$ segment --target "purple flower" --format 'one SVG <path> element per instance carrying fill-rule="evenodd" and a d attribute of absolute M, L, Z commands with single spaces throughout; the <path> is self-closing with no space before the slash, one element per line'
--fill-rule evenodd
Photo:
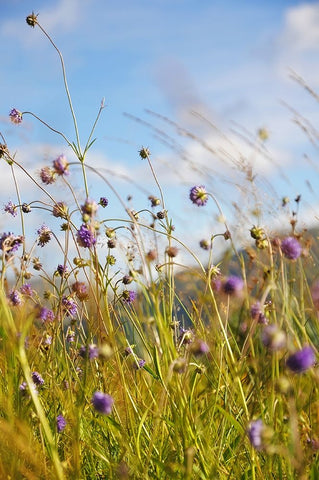
<path fill-rule="evenodd" d="M 43 183 L 47 185 L 51 184 L 55 182 L 55 173 L 53 169 L 47 166 L 45 167 L 43 167 L 40 171 L 40 177 Z"/>
<path fill-rule="evenodd" d="M 73 285 L 72 283 L 72 291 L 75 292 L 75 293 L 77 297 L 80 301 L 84 301 L 88 299 L 89 297 L 89 292 L 88 287 L 85 283 L 80 281 L 76 281 Z"/>
<path fill-rule="evenodd" d="M 53 206 L 52 211 L 54 217 L 58 218 L 62 218 L 66 219 L 68 214 L 68 208 L 64 201 L 60 201 L 62 202 L 58 202 Z"/>
<path fill-rule="evenodd" d="M 10 291 L 8 296 L 10 301 L 13 306 L 20 306 L 23 302 L 22 296 L 20 292 L 18 290 L 14 289 Z"/>
<path fill-rule="evenodd" d="M 15 205 L 10 201 L 4 206 L 4 211 L 10 214 L 14 217 L 17 215 L 17 206 Z"/>
<path fill-rule="evenodd" d="M 200 339 L 195 339 L 193 343 L 191 343 L 190 348 L 190 350 L 195 357 L 197 357 L 208 353 L 210 349 L 206 342 Z"/>
<path fill-rule="evenodd" d="M 258 321 L 258 323 L 265 324 L 267 323 L 267 320 L 264 314 L 261 309 L 260 302 L 257 301 L 256 303 L 252 305 L 250 309 L 251 318 Z"/>
<path fill-rule="evenodd" d="M 38 245 L 42 247 L 48 243 L 51 239 L 52 232 L 51 232 L 50 228 L 45 225 L 43 225 L 37 230 L 37 234 L 39 235 L 38 241 Z"/>
<path fill-rule="evenodd" d="M 189 197 L 192 202 L 198 206 L 203 206 L 207 203 L 208 199 L 208 195 L 205 186 L 201 185 L 199 186 L 195 186 L 191 188 L 190 192 Z"/>
<path fill-rule="evenodd" d="M 99 352 L 98 348 L 95 344 L 91 344 L 87 346 L 81 346 L 79 353 L 82 358 L 88 358 L 91 360 L 98 357 L 99 356 Z"/>
<path fill-rule="evenodd" d="M 9 232 L 7 233 L 3 233 L 0 238 L 0 249 L 3 250 L 6 254 L 10 255 L 17 251 L 17 250 L 22 243 L 23 241 L 23 237 L 21 236 L 15 236 L 13 233 Z"/>
<path fill-rule="evenodd" d="M 26 396 L 28 390 L 28 386 L 26 382 L 24 381 L 19 385 L 19 389 L 20 393 L 24 396 Z M 32 385 L 32 389 L 34 392 L 34 393 L 38 394 L 38 392 L 36 387 L 33 383 Z"/>
<path fill-rule="evenodd" d="M 94 407 L 96 411 L 103 414 L 108 415 L 111 413 L 114 400 L 110 395 L 102 393 L 103 392 L 95 392 L 91 400 Z"/>
<path fill-rule="evenodd" d="M 28 283 L 26 283 L 21 286 L 20 291 L 23 295 L 30 296 L 34 295 L 33 294 L 33 291 L 31 285 Z"/>
<path fill-rule="evenodd" d="M 135 291 L 129 290 L 124 290 L 122 293 L 122 297 L 125 302 L 129 304 L 133 303 L 134 301 L 137 297 L 137 293 Z"/>
<path fill-rule="evenodd" d="M 315 354 L 312 348 L 307 345 L 300 350 L 289 356 L 286 362 L 286 364 L 291 371 L 297 373 L 301 373 L 305 371 L 314 365 L 316 359 Z"/>
<path fill-rule="evenodd" d="M 68 272 L 68 268 L 67 265 L 64 265 L 60 264 L 57 266 L 56 273 L 62 277 L 66 275 L 65 274 Z"/>
<path fill-rule="evenodd" d="M 38 386 L 42 386 L 44 383 L 44 381 L 42 377 L 38 372 L 34 371 L 35 372 L 32 372 L 31 376 L 34 384 Z"/>
<path fill-rule="evenodd" d="M 95 230 L 91 227 L 85 224 L 82 224 L 80 228 L 77 232 L 77 241 L 79 246 L 86 248 L 90 248 L 95 245 L 96 241 Z"/>
<path fill-rule="evenodd" d="M 75 332 L 73 330 L 69 329 L 68 329 L 66 337 L 66 341 L 69 343 L 73 343 L 75 340 Z"/>
<path fill-rule="evenodd" d="M 69 165 L 65 156 L 63 155 L 58 156 L 53 162 L 53 166 L 55 173 L 57 173 L 59 175 L 63 175 L 63 174 L 67 175 L 69 174 L 69 170 L 68 169 Z"/>
<path fill-rule="evenodd" d="M 100 197 L 99 204 L 100 205 L 104 208 L 108 205 L 108 199 L 105 197 Z"/>
<path fill-rule="evenodd" d="M 261 450 L 263 447 L 262 434 L 265 428 L 262 419 L 257 419 L 259 420 L 252 421 L 249 425 L 247 431 L 248 436 L 251 443 L 253 447 L 257 450 Z"/>
<path fill-rule="evenodd" d="M 57 416 L 56 421 L 57 432 L 60 433 L 65 429 L 67 423 L 64 417 L 61 414 Z"/>
<path fill-rule="evenodd" d="M 282 252 L 287 259 L 291 260 L 295 260 L 300 257 L 300 256 L 302 252 L 302 248 L 299 242 L 296 238 L 292 237 L 286 237 L 281 243 L 281 248 Z"/>
<path fill-rule="evenodd" d="M 68 297 L 64 296 L 62 298 L 62 307 L 65 314 L 72 317 L 76 316 L 77 312 L 77 305 L 73 298 L 69 296 Z"/>
<path fill-rule="evenodd" d="M 229 295 L 234 295 L 239 293 L 242 289 L 244 285 L 244 284 L 243 280 L 239 277 L 234 275 L 230 275 L 224 282 L 222 286 L 223 292 Z"/>
<path fill-rule="evenodd" d="M 10 111 L 9 116 L 11 120 L 14 124 L 18 124 L 22 123 L 22 113 L 16 109 L 14 108 Z"/>
<path fill-rule="evenodd" d="M 46 307 L 40 307 L 39 312 L 37 316 L 37 318 L 39 318 L 44 322 L 51 322 L 54 320 L 55 316 L 52 310 Z"/>
<path fill-rule="evenodd" d="M 137 360 L 136 358 L 133 364 L 133 368 L 136 370 L 142 369 L 146 363 L 147 362 L 143 359 L 139 358 Z"/>

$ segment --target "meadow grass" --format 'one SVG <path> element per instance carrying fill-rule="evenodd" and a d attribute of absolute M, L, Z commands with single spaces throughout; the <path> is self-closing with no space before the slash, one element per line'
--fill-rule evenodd
<path fill-rule="evenodd" d="M 56 50 L 61 61 L 64 85 L 74 124 L 75 142 L 30 112 L 10 111 L 10 118 L 18 126 L 28 114 L 33 116 L 64 139 L 77 160 L 70 161 L 62 154 L 40 170 L 39 178 L 34 178 L 19 162 L 19 153 L 12 155 L 3 135 L 0 150 L 1 161 L 7 162 L 18 201 L 5 206 L 6 213 L 16 218 L 16 231 L 1 233 L 0 352 L 0 477 L 4 479 L 287 479 L 318 479 L 319 420 L 318 375 L 317 369 L 319 290 L 315 274 L 318 264 L 309 233 L 299 230 L 293 215 L 290 234 L 268 234 L 262 226 L 252 225 L 246 239 L 253 244 L 245 251 L 234 244 L 231 225 L 225 224 L 221 232 L 200 244 L 208 257 L 203 264 L 184 241 L 175 237 L 170 215 L 165 206 L 165 195 L 158 180 L 147 148 L 141 148 L 139 155 L 148 166 L 159 194 L 148 199 L 149 223 L 140 218 L 140 213 L 130 210 L 108 180 L 86 163 L 86 155 L 94 142 L 94 129 L 104 107 L 103 102 L 85 145 L 81 144 L 61 52 L 40 24 L 35 14 L 26 17 L 30 27 L 40 28 Z M 92 200 L 87 181 L 88 170 L 100 176 L 124 208 L 127 217 L 110 223 L 107 198 Z M 213 205 L 221 215 L 222 210 L 214 195 L 202 185 L 191 186 L 185 201 L 191 202 L 196 214 Z M 42 218 L 56 217 L 61 232 L 55 232 L 42 221 L 33 244 L 27 238 L 27 221 L 37 208 L 41 208 Z M 34 182 L 35 201 L 23 203 L 15 173 L 20 169 Z M 43 267 L 41 256 L 54 242 L 58 243 L 63 260 L 51 273 Z M 72 185 L 72 168 L 81 165 L 85 198 L 80 198 Z M 53 187 L 58 182 L 73 196 L 73 206 L 56 197 Z M 222 238 L 228 253 L 216 265 L 212 246 Z M 193 265 L 179 270 L 178 255 L 182 250 L 193 258 Z M 130 239 L 123 266 L 117 267 L 120 246 L 129 235 Z M 156 248 L 148 249 L 150 235 Z"/>

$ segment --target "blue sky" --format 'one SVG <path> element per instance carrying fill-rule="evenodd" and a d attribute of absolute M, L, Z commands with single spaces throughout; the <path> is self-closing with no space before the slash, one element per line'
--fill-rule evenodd
<path fill-rule="evenodd" d="M 148 147 L 179 236 L 192 234 L 190 242 L 195 242 L 222 227 L 216 223 L 216 209 L 212 202 L 202 212 L 188 201 L 189 188 L 195 184 L 204 184 L 215 194 L 232 224 L 246 228 L 257 219 L 250 213 L 256 205 L 265 211 L 260 221 L 273 227 L 289 223 L 280 206 L 282 196 L 292 197 L 302 193 L 300 225 L 317 223 L 318 210 L 318 174 L 317 149 L 298 125 L 305 118 L 315 126 L 318 122 L 318 103 L 290 76 L 293 70 L 314 90 L 319 89 L 319 2 L 281 0 L 262 2 L 246 0 L 122 0 L 53 0 L 49 1 L 1 0 L 0 47 L 2 66 L 0 78 L 0 130 L 5 136 L 9 147 L 34 175 L 40 167 L 51 162 L 59 152 L 71 155 L 61 140 L 28 116 L 19 127 L 9 124 L 7 115 L 12 107 L 31 111 L 73 139 L 72 123 L 63 87 L 59 58 L 38 28 L 32 29 L 25 23 L 25 17 L 32 11 L 39 13 L 39 20 L 63 52 L 69 85 L 83 144 L 103 97 L 107 104 L 96 131 L 97 140 L 88 158 L 88 162 L 106 173 L 123 198 L 133 195 L 132 207 L 137 210 L 147 206 L 147 195 L 158 193 L 147 166 L 139 159 L 137 151 L 144 145 Z M 89 178 L 93 194 L 110 196 L 112 214 L 124 215 L 110 192 L 94 178 Z M 3 185 L 0 203 L 16 199 L 8 181 Z M 259 128 L 267 128 L 270 137 L 264 145 L 257 142 L 256 133 Z M 26 200 L 33 198 L 32 184 L 19 177 Z M 249 168 L 256 176 L 256 187 L 246 180 Z M 6 230 L 8 218 L 0 214 L 0 228 Z M 7 166 L 1 164 L 0 175 L 8 176 Z M 176 128 L 159 116 L 167 118 L 181 128 Z M 76 177 L 80 194 L 82 187 L 80 178 Z"/>

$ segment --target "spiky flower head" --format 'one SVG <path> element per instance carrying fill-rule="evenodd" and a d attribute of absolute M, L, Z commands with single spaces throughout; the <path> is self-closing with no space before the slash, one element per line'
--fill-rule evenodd
<path fill-rule="evenodd" d="M 57 416 L 56 421 L 57 432 L 60 433 L 65 429 L 67 423 L 65 418 L 61 414 Z"/>
<path fill-rule="evenodd" d="M 14 217 L 17 215 L 17 206 L 10 201 L 4 206 L 4 212 L 8 213 Z"/>
<path fill-rule="evenodd" d="M 53 216 L 57 218 L 61 218 L 66 219 L 68 215 L 68 208 L 65 202 L 61 201 L 55 204 L 52 209 Z"/>
<path fill-rule="evenodd" d="M 299 242 L 295 237 L 294 237 L 289 236 L 282 240 L 281 244 L 281 248 L 282 252 L 287 259 L 291 260 L 295 260 L 300 257 L 300 256 L 302 252 L 302 247 Z"/>
<path fill-rule="evenodd" d="M 284 331 L 280 329 L 276 324 L 270 324 L 265 326 L 261 334 L 261 338 L 264 345 L 273 351 L 278 351 L 286 347 L 286 335 Z"/>
<path fill-rule="evenodd" d="M 98 357 L 99 355 L 99 351 L 98 347 L 94 344 L 91 344 L 87 346 L 82 345 L 79 351 L 79 355 L 83 358 L 87 358 L 91 360 L 92 360 Z"/>
<path fill-rule="evenodd" d="M 105 197 L 100 197 L 99 204 L 99 205 L 103 206 L 101 207 L 103 208 L 107 207 L 108 203 L 109 203 L 107 198 Z"/>
<path fill-rule="evenodd" d="M 77 237 L 76 235 L 78 245 L 85 248 L 89 248 L 93 247 L 96 243 L 95 229 L 92 227 L 84 223 L 77 232 Z"/>
<path fill-rule="evenodd" d="M 23 213 L 30 213 L 31 211 L 31 206 L 29 204 L 25 203 L 23 203 L 21 208 L 22 208 Z"/>
<path fill-rule="evenodd" d="M 142 148 L 139 152 L 140 157 L 143 159 L 145 159 L 149 157 L 150 155 L 150 150 L 148 148 L 142 147 Z"/>
<path fill-rule="evenodd" d="M 51 239 L 52 232 L 50 228 L 43 224 L 37 231 L 38 236 L 38 242 L 37 244 L 42 247 L 44 247 Z"/>
<path fill-rule="evenodd" d="M 31 376 L 34 384 L 38 386 L 42 386 L 44 384 L 44 380 L 40 374 L 40 373 L 37 372 L 36 371 L 32 372 Z"/>
<path fill-rule="evenodd" d="M 69 165 L 65 156 L 63 154 L 59 156 L 53 161 L 53 168 L 56 174 L 61 176 L 62 175 L 68 175 L 69 173 Z"/>
<path fill-rule="evenodd" d="M 76 281 L 73 285 L 72 283 L 72 290 L 80 301 L 84 301 L 88 299 L 89 297 L 89 291 L 88 287 L 85 283 L 80 281 Z"/>
<path fill-rule="evenodd" d="M 287 367 L 293 372 L 297 373 L 301 373 L 307 370 L 312 367 L 315 363 L 316 358 L 313 348 L 308 345 L 300 350 L 289 356 L 286 362 Z"/>
<path fill-rule="evenodd" d="M 122 297 L 125 302 L 129 304 L 133 303 L 137 297 L 137 293 L 135 291 L 129 290 L 124 290 L 122 293 Z"/>
<path fill-rule="evenodd" d="M 23 303 L 23 299 L 21 294 L 18 290 L 14 289 L 10 291 L 8 297 L 10 301 L 13 306 L 19 306 Z"/>
<path fill-rule="evenodd" d="M 22 118 L 22 113 L 18 110 L 14 108 L 10 111 L 9 116 L 11 121 L 15 124 L 21 124 L 22 122 L 23 116 Z"/>
<path fill-rule="evenodd" d="M 87 198 L 84 203 L 81 207 L 82 216 L 84 221 L 87 221 L 94 216 L 98 209 L 98 204 L 93 200 Z"/>
<path fill-rule="evenodd" d="M 61 301 L 63 312 L 67 315 L 65 316 L 69 316 L 73 317 L 76 316 L 77 312 L 77 305 L 76 303 L 71 296 L 63 296 Z"/>
<path fill-rule="evenodd" d="M 38 14 L 35 14 L 33 11 L 31 14 L 26 17 L 26 23 L 33 28 L 34 28 L 37 23 L 38 23 L 37 20 Z"/>
<path fill-rule="evenodd" d="M 223 292 L 229 295 L 235 295 L 240 293 L 240 292 L 243 288 L 244 284 L 243 279 L 235 275 L 231 275 L 223 282 L 222 286 Z"/>
<path fill-rule="evenodd" d="M 51 184 L 55 182 L 55 171 L 51 168 L 47 166 L 44 166 L 40 171 L 40 177 L 42 182 L 46 185 L 47 185 Z"/>
<path fill-rule="evenodd" d="M 96 411 L 102 414 L 107 415 L 111 414 L 114 401 L 113 397 L 109 395 L 102 392 L 95 392 L 91 400 L 94 407 Z"/>
<path fill-rule="evenodd" d="M 262 450 L 263 446 L 263 442 L 262 435 L 265 428 L 265 426 L 262 420 L 258 418 L 258 420 L 253 421 L 248 425 L 247 432 L 250 441 L 253 447 L 257 450 Z"/>
<path fill-rule="evenodd" d="M 206 189 L 204 185 L 198 185 L 200 186 L 195 186 L 191 188 L 190 192 L 189 197 L 192 202 L 198 206 L 205 206 L 208 200 L 208 195 Z"/>

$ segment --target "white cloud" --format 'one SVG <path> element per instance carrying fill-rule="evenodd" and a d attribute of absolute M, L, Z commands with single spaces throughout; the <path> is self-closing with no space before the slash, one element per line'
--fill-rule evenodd
<path fill-rule="evenodd" d="M 319 2 L 314 3 L 305 3 L 289 9 L 287 10 L 285 18 L 285 23 L 283 35 L 283 39 L 286 44 L 290 46 L 290 49 L 294 50 L 295 52 L 302 53 L 309 50 L 319 50 Z"/>

